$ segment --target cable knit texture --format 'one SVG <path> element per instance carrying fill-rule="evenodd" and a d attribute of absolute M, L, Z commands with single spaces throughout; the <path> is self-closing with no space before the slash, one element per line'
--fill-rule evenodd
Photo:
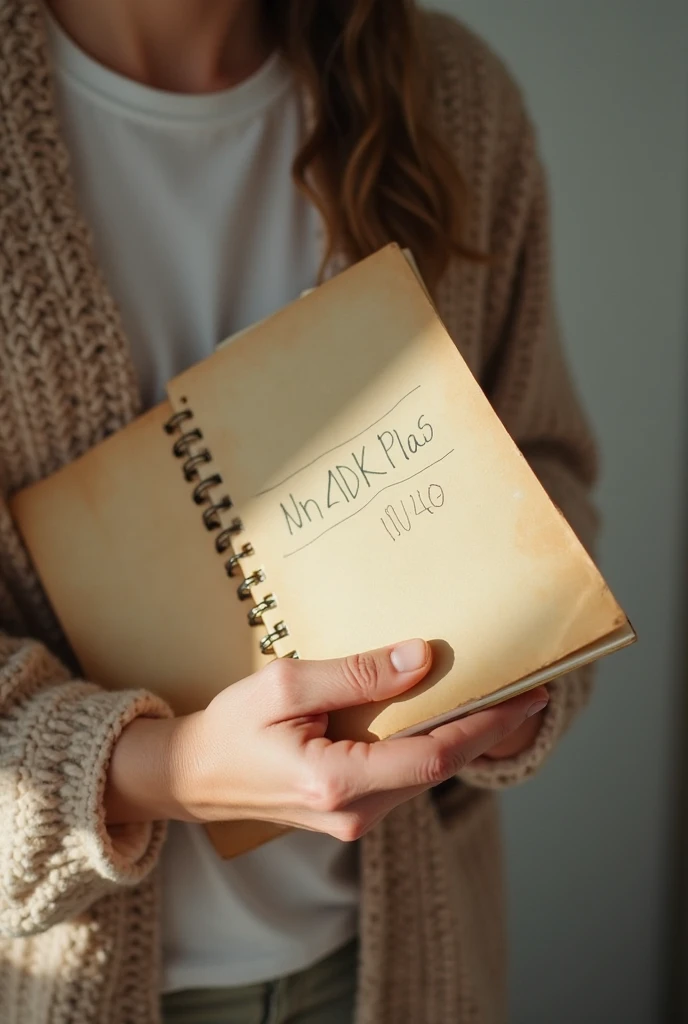
<path fill-rule="evenodd" d="M 154 1024 L 158 1019 L 159 937 L 156 863 L 165 827 L 138 825 L 110 832 L 104 826 L 102 795 L 109 756 L 121 730 L 134 716 L 169 714 L 160 700 L 143 692 L 108 693 L 76 678 L 76 667 L 6 510 L 4 498 L 24 485 L 50 473 L 131 420 L 140 408 L 132 361 L 114 302 L 104 286 L 71 186 L 68 156 L 57 125 L 39 0 L 0 0 L 0 494 L 0 871 L 0 1019 L 6 1024 Z M 431 49 L 436 120 L 469 184 L 473 202 L 465 240 L 495 256 L 490 265 L 454 262 L 441 283 L 437 302 L 442 318 L 499 414 L 553 498 L 589 547 L 596 523 L 587 495 L 595 474 L 594 448 L 562 358 L 551 302 L 547 196 L 534 133 L 517 88 L 498 59 L 468 31 L 447 17 L 432 15 L 424 21 Z M 494 797 L 485 791 L 521 782 L 537 769 L 587 697 L 589 676 L 580 672 L 557 682 L 534 747 L 513 760 L 475 763 L 463 772 L 461 782 L 403 805 L 361 841 L 361 956 L 357 1024 L 497 1024 L 504 1019 L 504 961 L 499 834 Z"/>

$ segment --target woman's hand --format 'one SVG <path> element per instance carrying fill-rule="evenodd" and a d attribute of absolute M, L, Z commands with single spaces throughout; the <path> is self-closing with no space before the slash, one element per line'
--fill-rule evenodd
<path fill-rule="evenodd" d="M 542 706 L 537 710 L 518 728 L 497 745 L 486 752 L 485 756 L 491 759 L 506 759 L 515 757 L 529 749 L 534 743 L 542 724 L 542 712 L 546 706 L 547 700 L 540 700 Z"/>
<path fill-rule="evenodd" d="M 360 837 L 396 805 L 459 772 L 468 763 L 501 743 L 524 724 L 531 708 L 546 700 L 546 691 L 538 690 L 433 730 L 429 735 L 372 742 L 329 741 L 326 736 L 329 711 L 400 695 L 420 681 L 430 668 L 431 652 L 425 641 L 417 640 L 340 660 L 313 662 L 286 659 L 276 660 L 255 674 L 224 689 L 202 712 L 169 721 L 136 719 L 123 732 L 113 751 L 105 798 L 107 819 L 110 824 L 167 818 L 197 821 L 259 819 L 327 833 L 346 841 Z"/>

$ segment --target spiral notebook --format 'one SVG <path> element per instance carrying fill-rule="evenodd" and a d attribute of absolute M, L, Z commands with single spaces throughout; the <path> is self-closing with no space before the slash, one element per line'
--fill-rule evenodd
<path fill-rule="evenodd" d="M 47 593 L 87 677 L 110 687 L 148 687 L 166 698 L 179 714 L 202 708 L 223 687 L 263 666 L 270 657 L 330 658 L 422 635 L 433 644 L 433 667 L 427 680 L 400 699 L 352 708 L 330 717 L 332 736 L 372 739 L 411 733 L 515 694 L 633 642 L 634 631 L 600 574 L 517 450 L 443 326 L 411 264 L 394 244 L 354 266 L 240 335 L 170 382 L 163 402 L 68 466 L 15 496 L 10 505 Z M 274 825 L 235 822 L 208 827 L 220 854 L 232 856 L 280 832 Z"/>

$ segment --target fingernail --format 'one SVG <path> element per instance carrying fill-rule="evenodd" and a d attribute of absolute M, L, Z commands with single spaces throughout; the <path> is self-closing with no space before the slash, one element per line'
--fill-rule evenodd
<path fill-rule="evenodd" d="M 526 716 L 528 718 L 533 716 L 537 714 L 546 708 L 548 701 L 546 700 L 542 700 L 533 704 L 528 710 Z"/>
<path fill-rule="evenodd" d="M 409 672 L 417 670 L 423 667 L 427 660 L 427 644 L 421 639 L 415 639 L 396 646 L 390 653 L 390 659 L 394 668 L 399 672 Z"/>

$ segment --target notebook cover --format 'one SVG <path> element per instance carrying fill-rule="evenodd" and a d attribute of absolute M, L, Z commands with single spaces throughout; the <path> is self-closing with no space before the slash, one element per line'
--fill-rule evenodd
<path fill-rule="evenodd" d="M 278 605 L 264 617 L 271 631 L 283 621 L 290 633 L 274 645 L 278 655 L 296 649 L 301 658 L 335 657 L 419 635 L 433 643 L 435 665 L 426 681 L 404 698 L 331 716 L 337 733 L 367 738 L 387 736 L 483 698 L 626 626 L 628 621 L 599 572 L 515 446 L 446 331 L 400 249 L 391 245 L 303 298 L 215 354 L 212 373 L 201 363 L 170 382 L 168 392 L 173 408 L 193 411 L 256 551 L 245 572 L 264 571 L 266 582 L 254 591 L 256 601 L 272 592 Z"/>
<path fill-rule="evenodd" d="M 203 707 L 218 690 L 267 663 L 259 639 L 283 622 L 289 634 L 273 644 L 278 656 L 296 650 L 301 658 L 336 657 L 415 636 L 425 636 L 433 645 L 434 663 L 428 679 L 405 697 L 332 715 L 332 734 L 366 738 L 385 737 L 489 700 L 519 680 L 554 676 L 579 649 L 608 651 L 607 637 L 630 643 L 635 635 L 606 583 L 506 432 L 441 323 L 427 295 L 398 247 L 388 246 L 239 336 L 169 383 L 169 399 L 56 474 L 17 495 L 10 505 L 47 591 L 87 677 L 110 687 L 147 687 L 164 696 L 180 714 Z M 266 580 L 252 589 L 250 602 L 236 599 L 241 576 L 230 579 L 201 514 L 163 424 L 182 409 L 192 416 L 180 429 L 199 428 L 212 457 L 203 474 L 220 473 L 223 485 L 207 492 L 212 501 L 228 492 L 244 528 L 235 545 L 250 541 L 256 553 L 241 565 L 247 575 L 261 570 Z M 247 610 L 271 593 L 278 604 L 257 628 L 247 626 Z M 248 847 L 267 835 L 265 825 L 248 825 Z"/>

